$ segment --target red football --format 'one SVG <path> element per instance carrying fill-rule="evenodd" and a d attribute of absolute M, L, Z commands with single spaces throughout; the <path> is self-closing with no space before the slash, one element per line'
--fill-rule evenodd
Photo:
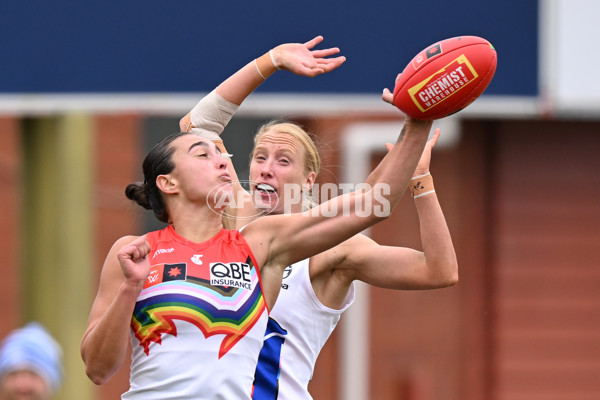
<path fill-rule="evenodd" d="M 497 63 L 497 56 L 494 47 L 485 39 L 475 36 L 461 36 L 443 40 L 428 47 L 415 56 L 405 68 L 396 83 L 393 94 L 393 104 L 410 117 L 417 119 L 432 120 L 442 118 L 462 110 L 479 97 L 488 86 L 495 72 Z"/>

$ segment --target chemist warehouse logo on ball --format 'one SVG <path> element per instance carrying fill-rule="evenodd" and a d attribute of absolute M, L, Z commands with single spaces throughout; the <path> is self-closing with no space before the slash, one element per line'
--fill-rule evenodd
<path fill-rule="evenodd" d="M 465 55 L 461 55 L 453 61 L 429 77 L 409 89 L 408 92 L 416 106 L 423 112 L 434 107 L 475 81 L 478 75 Z"/>

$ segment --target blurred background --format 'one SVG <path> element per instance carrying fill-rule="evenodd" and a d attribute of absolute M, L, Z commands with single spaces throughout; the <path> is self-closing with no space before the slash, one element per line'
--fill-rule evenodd
<path fill-rule="evenodd" d="M 2 268 L 0 337 L 32 319 L 43 323 L 64 348 L 65 380 L 56 400 L 116 399 L 128 388 L 128 361 L 110 383 L 97 388 L 86 377 L 78 350 L 106 253 L 117 238 L 161 227 L 151 214 L 125 199 L 124 186 L 141 178 L 141 159 L 160 138 L 178 130 L 178 121 L 200 98 L 243 65 L 282 42 L 305 42 L 320 34 L 326 38 L 320 47 L 338 46 L 348 62 L 334 72 L 311 79 L 280 71 L 266 82 L 243 104 L 223 135 L 241 179 L 245 179 L 253 133 L 261 123 L 280 117 L 296 120 L 317 135 L 325 166 L 318 182 L 361 182 L 384 154 L 384 142 L 393 140 L 403 124 L 403 114 L 379 99 L 383 87 L 393 88 L 394 78 L 418 52 L 434 42 L 453 36 L 474 35 L 488 39 L 498 51 L 498 71 L 484 95 L 468 108 L 433 125 L 442 129 L 442 138 L 435 149 L 431 168 L 457 251 L 461 279 L 456 287 L 432 291 L 402 292 L 359 286 L 357 299 L 322 352 L 310 388 L 315 399 L 482 400 L 599 400 L 600 396 L 600 82 L 597 71 L 600 3 L 594 0 L 535 0 L 415 2 L 359 1 L 249 2 L 149 1 L 120 3 L 24 0 L 0 5 L 0 50 L 0 203 L 5 211 L 0 217 Z M 421 248 L 413 200 L 406 198 L 393 217 L 368 232 L 378 243 Z"/>

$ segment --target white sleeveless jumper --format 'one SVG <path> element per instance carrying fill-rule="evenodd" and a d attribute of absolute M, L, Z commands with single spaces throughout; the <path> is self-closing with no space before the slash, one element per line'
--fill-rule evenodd
<path fill-rule="evenodd" d="M 271 311 L 263 348 L 260 355 L 254 385 L 253 400 L 297 400 L 312 399 L 307 389 L 319 353 L 337 324 L 342 314 L 354 301 L 354 286 L 352 285 L 341 309 L 337 310 L 326 307 L 318 300 L 310 282 L 309 269 L 309 258 L 286 268 L 281 290 L 274 307 Z"/>

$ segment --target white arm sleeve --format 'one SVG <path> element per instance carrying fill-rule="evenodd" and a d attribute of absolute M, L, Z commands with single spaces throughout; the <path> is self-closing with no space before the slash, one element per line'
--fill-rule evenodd
<path fill-rule="evenodd" d="M 196 104 L 190 113 L 190 119 L 192 124 L 197 130 L 202 131 L 205 135 L 218 138 L 237 110 L 239 106 L 224 99 L 213 90 Z"/>

